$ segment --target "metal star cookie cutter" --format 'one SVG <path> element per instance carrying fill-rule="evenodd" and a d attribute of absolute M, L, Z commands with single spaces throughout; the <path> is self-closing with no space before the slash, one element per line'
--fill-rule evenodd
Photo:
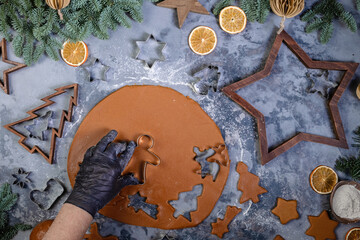
<path fill-rule="evenodd" d="M 138 60 L 142 61 L 145 65 L 146 67 L 150 68 L 158 61 L 164 61 L 165 59 L 165 57 L 162 52 L 164 51 L 162 50 L 166 47 L 167 43 L 159 41 L 151 34 L 150 33 L 145 41 L 139 41 L 141 40 L 136 41 L 136 44 L 138 49 L 136 53 L 135 59 Z M 161 46 L 158 50 L 160 58 L 156 59 L 152 59 L 151 61 L 147 61 L 143 59 L 140 58 L 140 57 L 142 50 L 141 45 L 140 47 L 139 43 L 144 43 L 144 44 L 148 43 L 151 38 L 153 40 L 158 43 L 157 44 Z"/>
<path fill-rule="evenodd" d="M 97 80 L 106 81 L 107 79 L 106 75 L 107 71 L 111 68 L 108 66 L 103 64 L 98 58 L 92 57 L 91 57 L 87 62 L 78 68 L 80 69 L 78 70 L 83 71 L 81 78 L 90 82 L 94 82 L 92 81 Z M 97 71 L 98 72 L 93 71 L 96 65 L 97 65 L 99 64 L 101 65 L 101 69 Z"/>
<path fill-rule="evenodd" d="M 63 194 L 65 190 L 61 182 L 56 179 L 52 178 L 47 181 L 46 186 L 43 190 L 39 190 L 35 189 L 30 192 L 30 200 L 36 204 L 40 209 L 44 210 L 48 210 L 52 207 L 59 197 Z"/>
<path fill-rule="evenodd" d="M 15 182 L 14 180 L 13 185 L 16 185 L 20 187 L 21 188 L 25 188 L 27 187 L 27 183 L 30 183 L 31 181 L 28 177 L 31 172 L 27 172 L 21 168 L 18 168 L 18 169 L 15 174 L 13 174 L 11 175 L 15 178 Z"/>

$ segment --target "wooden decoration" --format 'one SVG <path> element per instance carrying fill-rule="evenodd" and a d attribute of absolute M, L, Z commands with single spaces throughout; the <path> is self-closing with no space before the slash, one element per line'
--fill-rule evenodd
<path fill-rule="evenodd" d="M 227 209 L 225 214 L 224 219 L 217 218 L 217 222 L 213 223 L 211 223 L 212 229 L 211 233 L 218 236 L 220 238 L 222 238 L 224 233 L 230 232 L 229 231 L 228 226 L 238 213 L 239 213 L 243 210 L 240 208 L 238 208 L 234 206 L 227 206 Z"/>
<path fill-rule="evenodd" d="M 267 190 L 263 188 L 259 185 L 259 181 L 260 181 L 259 177 L 249 172 L 248 173 L 248 168 L 246 164 L 242 162 L 237 163 L 237 167 L 236 171 L 240 174 L 240 176 L 238 184 L 238 190 L 242 191 L 242 194 L 239 202 L 241 204 L 251 199 L 253 203 L 255 203 L 259 202 L 258 194 L 259 195 L 267 192 Z"/>
<path fill-rule="evenodd" d="M 179 28 L 181 28 L 183 24 L 189 13 L 190 12 L 194 12 L 196 13 L 209 15 L 209 13 L 206 9 L 206 8 L 201 5 L 198 1 L 199 0 L 165 0 L 165 1 L 158 3 L 157 6 L 169 8 L 176 8 L 177 10 L 178 20 L 179 24 Z"/>
<path fill-rule="evenodd" d="M 313 237 L 317 240 L 333 239 L 335 240 L 336 238 L 335 232 L 334 232 L 339 223 L 330 219 L 326 210 L 325 210 L 318 216 L 308 216 L 308 217 L 310 224 L 309 230 L 308 228 L 305 234 Z"/>
<path fill-rule="evenodd" d="M 103 237 L 99 234 L 98 229 L 97 223 L 92 223 L 90 227 L 90 234 L 86 234 L 84 235 L 84 239 L 89 240 L 117 240 L 119 239 L 115 236 L 111 236 Z"/>
<path fill-rule="evenodd" d="M 46 0 L 47 5 L 52 8 L 58 11 L 58 14 L 60 18 L 60 20 L 63 20 L 63 14 L 61 13 L 61 9 L 62 9 L 68 6 L 70 2 L 70 0 Z"/>
<path fill-rule="evenodd" d="M 274 13 L 282 18 L 279 31 L 277 32 L 279 35 L 284 28 L 284 23 L 286 18 L 291 18 L 296 16 L 302 12 L 304 8 L 305 5 L 304 0 L 270 0 L 270 5 Z"/>
<path fill-rule="evenodd" d="M 271 211 L 275 216 L 279 217 L 280 221 L 283 224 L 287 224 L 289 221 L 300 218 L 297 210 L 297 201 L 295 200 L 287 200 L 280 198 L 278 198 L 276 207 Z"/>
<path fill-rule="evenodd" d="M 301 141 L 307 141 L 325 144 L 336 147 L 348 148 L 347 142 L 338 107 L 338 103 L 342 95 L 346 89 L 356 70 L 359 64 L 358 63 L 344 62 L 339 62 L 317 61 L 311 59 L 300 47 L 288 33 L 282 31 L 276 38 L 268 57 L 264 69 L 240 81 L 234 83 L 222 89 L 225 94 L 241 106 L 257 119 L 257 125 L 260 143 L 261 161 L 263 165 L 267 163 L 276 157 L 293 147 Z M 308 69 L 323 69 L 345 71 L 345 72 L 335 92 L 328 103 L 335 130 L 336 138 L 332 138 L 306 133 L 302 132 L 298 133 L 292 138 L 278 146 L 269 152 L 267 140 L 265 120 L 264 115 L 252 105 L 237 94 L 236 91 L 260 80 L 270 75 L 273 66 L 283 41 L 288 47 Z"/>
<path fill-rule="evenodd" d="M 15 66 L 3 71 L 3 78 L 1 82 L 0 80 L 0 86 L 3 91 L 7 94 L 10 94 L 9 81 L 8 76 L 10 73 L 20 69 L 26 67 L 27 65 L 13 61 L 7 59 L 7 55 L 6 40 L 4 39 L 3 38 L 0 44 L 0 50 L 2 57 L 2 61 L 9 64 L 15 65 Z"/>
<path fill-rule="evenodd" d="M 73 108 L 75 106 L 77 106 L 78 94 L 78 84 L 73 84 L 63 87 L 57 88 L 55 93 L 46 97 L 40 100 L 45 102 L 44 104 L 38 107 L 27 112 L 30 116 L 26 118 L 4 126 L 8 130 L 20 137 L 19 144 L 29 152 L 32 154 L 36 152 L 40 153 L 45 159 L 48 163 L 52 164 L 54 156 L 56 145 L 56 138 L 61 138 L 63 134 L 63 130 L 65 121 L 71 121 Z M 55 103 L 50 99 L 62 94 L 71 89 L 75 90 L 74 91 L 74 96 L 70 97 L 69 106 L 67 111 L 63 111 L 60 119 L 60 123 L 58 129 L 52 128 L 50 148 L 50 152 L 49 155 L 37 146 L 31 148 L 25 144 L 27 137 L 14 129 L 14 126 L 21 123 L 35 119 L 40 116 L 36 112 Z"/>

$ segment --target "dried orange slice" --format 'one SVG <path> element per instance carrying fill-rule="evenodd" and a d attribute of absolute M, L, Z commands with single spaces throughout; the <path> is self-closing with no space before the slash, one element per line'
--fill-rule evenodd
<path fill-rule="evenodd" d="M 61 51 L 61 55 L 64 61 L 69 65 L 75 67 L 77 67 L 85 63 L 88 57 L 88 48 L 86 44 L 82 41 L 77 42 L 75 43 L 68 41 L 67 41 L 63 44 L 63 48 Z"/>
<path fill-rule="evenodd" d="M 234 34 L 242 32 L 245 28 L 247 22 L 247 18 L 245 13 L 241 8 L 234 6 L 228 6 L 221 10 L 220 14 L 219 15 L 219 23 L 221 28 L 226 32 L 232 34 Z"/>
<path fill-rule="evenodd" d="M 346 240 L 360 240 L 360 228 L 356 227 L 351 229 L 347 232 L 345 239 Z"/>
<path fill-rule="evenodd" d="M 214 30 L 206 26 L 199 26 L 192 30 L 192 31 L 189 36 L 188 42 L 191 49 L 194 53 L 201 55 L 206 55 L 210 53 L 215 49 L 217 42 L 217 38 L 216 34 Z"/>
<path fill-rule="evenodd" d="M 313 170 L 310 175 L 310 184 L 313 190 L 318 193 L 321 194 L 327 194 L 331 193 L 334 187 L 338 181 L 338 177 L 335 171 L 331 168 L 327 166 L 320 165 Z"/>
<path fill-rule="evenodd" d="M 359 84 L 356 90 L 356 94 L 359 99 L 360 99 L 360 84 Z"/>

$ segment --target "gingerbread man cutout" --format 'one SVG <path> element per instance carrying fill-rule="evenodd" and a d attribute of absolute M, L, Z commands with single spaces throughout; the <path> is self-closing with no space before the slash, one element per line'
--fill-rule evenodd
<path fill-rule="evenodd" d="M 239 181 L 238 184 L 238 189 L 243 192 L 242 193 L 240 200 L 240 204 L 241 204 L 249 200 L 253 200 L 253 203 L 257 203 L 259 200 L 258 195 L 262 194 L 267 192 L 267 190 L 258 185 L 260 180 L 259 177 L 249 172 L 248 173 L 248 168 L 246 164 L 242 162 L 239 162 L 237 166 L 237 171 L 240 175 Z"/>
<path fill-rule="evenodd" d="M 129 163 L 122 173 L 122 175 L 133 173 L 136 178 L 142 183 L 146 182 L 145 181 L 145 178 L 146 164 L 150 164 L 156 166 L 160 164 L 160 158 L 150 150 L 154 145 L 154 141 L 152 137 L 148 135 L 142 135 L 138 137 L 137 142 L 137 146 L 134 151 L 133 155 L 129 162 Z"/>

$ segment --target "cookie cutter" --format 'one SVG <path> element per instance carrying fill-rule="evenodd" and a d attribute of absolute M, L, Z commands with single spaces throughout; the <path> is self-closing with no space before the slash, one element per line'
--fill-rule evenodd
<path fill-rule="evenodd" d="M 95 81 L 96 80 L 107 81 L 106 74 L 110 68 L 110 67 L 102 63 L 98 58 L 92 57 L 86 62 L 86 63 L 79 67 L 79 71 L 83 71 L 84 76 L 84 80 L 91 82 Z M 97 65 L 100 64 L 101 66 L 99 71 L 95 74 L 94 71 L 95 66 Z"/>
<path fill-rule="evenodd" d="M 28 177 L 30 173 L 31 172 L 27 172 L 21 168 L 18 168 L 18 169 L 15 174 L 13 174 L 11 175 L 15 178 L 15 182 L 14 180 L 13 185 L 16 185 L 20 187 L 21 188 L 25 188 L 27 187 L 27 183 L 30 183 L 31 181 Z"/>
<path fill-rule="evenodd" d="M 47 181 L 46 186 L 43 190 L 32 190 L 30 193 L 30 200 L 36 204 L 40 209 L 45 210 L 49 210 L 54 204 L 59 197 L 63 194 L 65 190 L 62 184 L 59 180 L 52 178 Z"/>
<path fill-rule="evenodd" d="M 163 51 L 167 44 L 167 43 L 157 40 L 153 35 L 154 34 L 149 34 L 146 40 L 144 41 L 136 41 L 136 44 L 138 49 L 136 53 L 135 59 L 138 60 L 142 61 L 146 67 L 150 68 L 158 61 L 165 61 L 165 56 L 163 55 Z M 151 61 L 147 61 L 143 59 L 139 58 L 141 54 L 142 50 L 141 46 L 139 46 L 139 43 L 144 43 L 144 44 L 148 43 L 150 39 L 153 40 L 158 43 L 159 46 L 160 44 L 159 52 L 161 53 L 158 55 L 161 55 L 160 58 L 154 59 Z"/>

